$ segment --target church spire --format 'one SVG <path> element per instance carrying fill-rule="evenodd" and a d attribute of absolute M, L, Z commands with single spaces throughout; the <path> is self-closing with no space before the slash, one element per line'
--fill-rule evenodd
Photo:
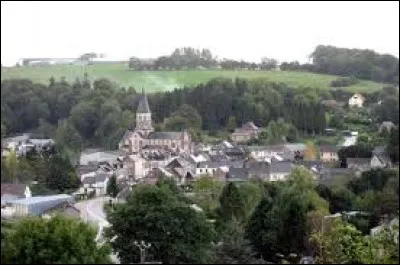
<path fill-rule="evenodd" d="M 137 113 L 151 113 L 148 102 L 147 97 L 144 89 L 142 85 L 142 96 L 139 102 L 138 109 L 137 108 Z"/>

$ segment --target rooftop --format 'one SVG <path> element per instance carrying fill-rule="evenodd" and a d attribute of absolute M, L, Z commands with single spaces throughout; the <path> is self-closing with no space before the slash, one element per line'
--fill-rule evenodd
<path fill-rule="evenodd" d="M 39 203 L 57 200 L 64 199 L 70 199 L 74 198 L 70 195 L 64 194 L 57 194 L 59 195 L 42 196 L 38 196 L 25 198 L 14 201 L 15 203 L 20 204 L 26 205 Z"/>
<path fill-rule="evenodd" d="M 151 113 L 148 102 L 147 97 L 147 95 L 142 90 L 142 95 L 138 105 L 137 112 L 138 113 Z"/>

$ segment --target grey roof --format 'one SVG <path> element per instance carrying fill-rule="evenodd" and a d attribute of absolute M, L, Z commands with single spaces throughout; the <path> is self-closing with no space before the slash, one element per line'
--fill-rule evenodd
<path fill-rule="evenodd" d="M 20 197 L 25 197 L 25 190 L 27 185 L 23 184 L 2 183 L 1 183 L 1 195 L 3 198 L 3 195 L 7 194 L 12 195 L 16 195 Z"/>
<path fill-rule="evenodd" d="M 385 150 L 385 148 L 387 147 L 383 146 L 378 146 L 374 147 L 374 148 L 372 152 L 374 154 L 378 154 L 387 152 Z"/>
<path fill-rule="evenodd" d="M 149 134 L 148 139 L 172 139 L 177 140 L 181 138 L 182 137 L 182 133 L 180 132 L 152 132 L 150 133 Z"/>
<path fill-rule="evenodd" d="M 230 163 L 230 161 L 204 161 L 206 162 L 201 162 L 198 164 L 198 168 L 216 168 L 224 166 L 228 166 Z"/>
<path fill-rule="evenodd" d="M 64 203 L 67 202 L 73 203 L 75 199 L 71 196 L 66 194 L 57 194 L 59 195 L 43 196 L 31 197 L 17 200 L 13 202 L 13 204 L 22 205 L 26 205 L 28 210 L 28 215 L 39 215 L 56 206 Z"/>
<path fill-rule="evenodd" d="M 352 164 L 361 165 L 365 165 L 370 164 L 371 158 L 348 158 L 346 159 L 347 165 Z"/>
<path fill-rule="evenodd" d="M 245 168 L 249 168 L 251 171 L 256 170 L 268 169 L 269 167 L 269 166 L 268 162 L 262 161 L 264 162 L 254 161 L 249 161 L 244 164 Z"/>
<path fill-rule="evenodd" d="M 151 113 L 148 102 L 147 95 L 143 92 L 140 100 L 138 105 L 137 112 L 138 113 Z"/>
<path fill-rule="evenodd" d="M 279 162 L 274 162 L 270 164 L 270 173 L 290 173 L 293 167 L 293 165 L 291 162 L 285 161 L 281 161 Z"/>
<path fill-rule="evenodd" d="M 228 171 L 227 177 L 226 177 L 228 181 L 244 181 L 248 180 L 249 176 L 249 169 L 247 168 L 230 168 L 229 173 Z"/>
<path fill-rule="evenodd" d="M 287 149 L 292 152 L 298 151 L 302 151 L 306 149 L 307 148 L 306 144 L 302 143 L 292 143 L 290 144 L 286 144 L 284 145 L 286 149 Z"/>
<path fill-rule="evenodd" d="M 323 145 L 319 147 L 320 152 L 328 152 L 333 153 L 338 151 L 338 147 L 333 145 Z"/>
<path fill-rule="evenodd" d="M 126 130 L 124 134 L 119 143 L 121 143 L 121 144 L 125 142 L 126 139 L 130 136 L 132 132 L 130 130 Z"/>
<path fill-rule="evenodd" d="M 391 163 L 391 159 L 387 153 L 377 153 L 375 154 L 374 154 L 381 162 L 387 164 Z"/>
<path fill-rule="evenodd" d="M 95 184 L 96 180 L 95 176 L 89 176 L 85 177 L 82 181 L 82 184 Z"/>

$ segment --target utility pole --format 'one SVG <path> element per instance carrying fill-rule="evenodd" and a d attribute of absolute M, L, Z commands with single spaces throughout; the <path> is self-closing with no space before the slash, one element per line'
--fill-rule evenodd
<path fill-rule="evenodd" d="M 151 247 L 151 243 L 146 243 L 142 240 L 139 244 L 136 240 L 134 243 L 138 248 L 139 246 L 140 252 L 140 263 L 143 264 L 145 263 L 145 258 L 146 250 L 150 248 Z"/>

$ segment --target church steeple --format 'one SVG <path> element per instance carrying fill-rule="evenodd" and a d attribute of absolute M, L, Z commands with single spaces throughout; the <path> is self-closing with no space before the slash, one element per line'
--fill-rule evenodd
<path fill-rule="evenodd" d="M 147 96 L 143 87 L 142 88 L 142 95 L 138 106 L 137 113 L 151 113 L 148 102 Z"/>
<path fill-rule="evenodd" d="M 139 102 L 136 114 L 136 126 L 135 131 L 141 132 L 143 135 L 147 135 L 154 130 L 152 126 L 151 113 L 148 102 L 147 96 L 146 96 L 144 88 L 142 86 L 142 93 L 141 98 Z"/>

